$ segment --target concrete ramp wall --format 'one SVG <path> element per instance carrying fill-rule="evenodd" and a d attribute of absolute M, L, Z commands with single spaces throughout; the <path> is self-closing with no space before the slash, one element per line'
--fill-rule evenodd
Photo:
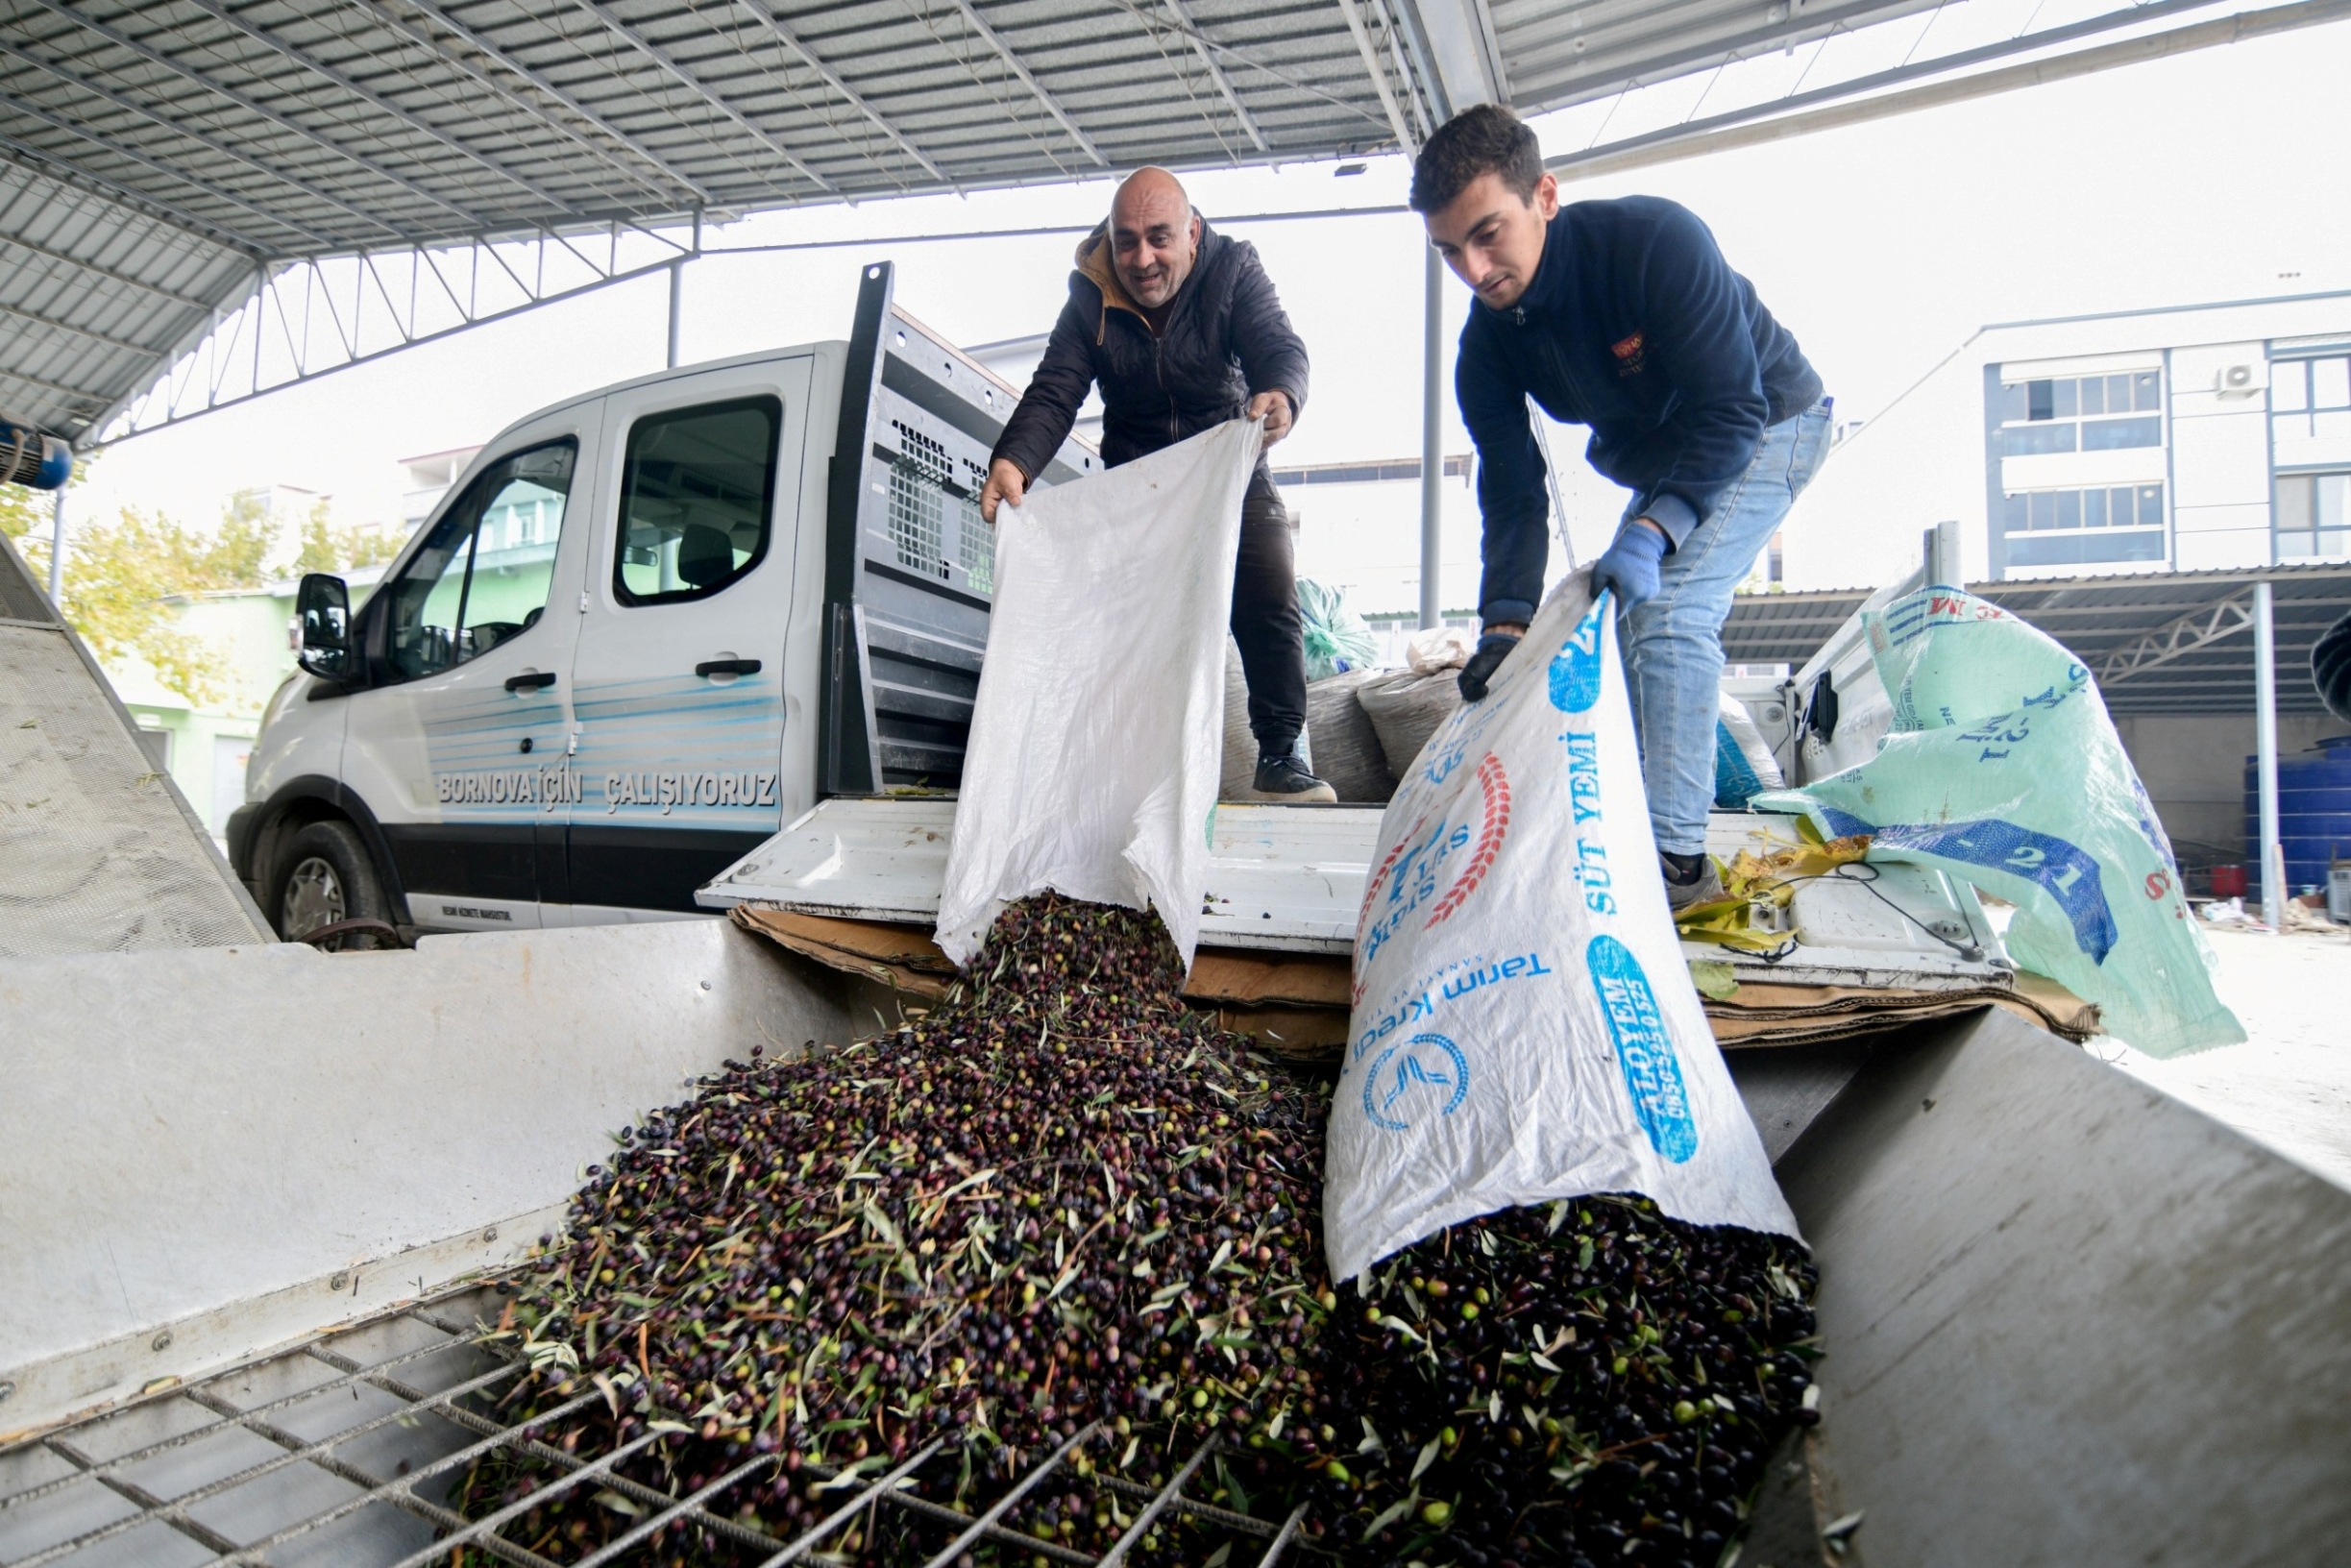
<path fill-rule="evenodd" d="M 1779 1164 L 1782 1185 L 1820 1260 L 1823 1422 L 1812 1444 L 1815 1526 L 1861 1513 L 1840 1563 L 1889 1568 L 2126 1564 L 2154 1568 L 2285 1568 L 2343 1562 L 2351 1541 L 2351 1192 L 2010 1016 L 1996 1012 L 1876 1049 Z"/>
<path fill-rule="evenodd" d="M 416 950 L 327 955 L 286 944 L 0 960 L 0 1433 L 25 1429 L 135 1392 L 160 1377 L 190 1377 L 517 1256 L 556 1222 L 584 1171 L 642 1112 L 684 1098 L 692 1078 L 762 1044 L 770 1055 L 874 1029 L 848 1017 L 848 982 L 721 921 L 700 921 L 427 939 Z"/>

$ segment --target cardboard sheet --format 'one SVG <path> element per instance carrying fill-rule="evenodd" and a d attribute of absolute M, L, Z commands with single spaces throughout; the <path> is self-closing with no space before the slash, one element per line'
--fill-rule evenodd
<path fill-rule="evenodd" d="M 2071 1042 L 2080 1042 L 2100 1032 L 2097 1009 L 2042 976 L 2019 973 L 2015 990 L 1868 991 L 1849 988 L 1743 984 L 1729 1000 L 1705 1000 L 1705 1012 L 1718 1043 L 1724 1050 L 1775 1048 L 1865 1038 L 1996 1005 Z M 1349 962 L 1337 955 L 1283 953 L 1200 948 L 1183 992 L 1186 1001 L 1217 1014 L 1220 1026 L 1250 1035 L 1280 1055 L 1302 1062 L 1336 1066 L 1346 1043 L 1351 982 Z M 799 914 L 746 904 L 732 910 L 733 921 L 820 964 L 878 982 L 907 995 L 940 999 L 955 982 L 956 971 L 923 927 Z"/>

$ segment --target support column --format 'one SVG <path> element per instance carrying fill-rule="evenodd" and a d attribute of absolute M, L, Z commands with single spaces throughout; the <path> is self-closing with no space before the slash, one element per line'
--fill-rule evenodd
<path fill-rule="evenodd" d="M 1424 629 L 1439 625 L 1442 614 L 1441 552 L 1442 453 L 1442 302 L 1443 267 L 1433 246 L 1425 246 L 1423 427 L 1422 430 L 1420 626 Z"/>
<path fill-rule="evenodd" d="M 60 487 L 55 501 L 53 518 L 53 540 L 49 562 L 49 596 L 53 606 L 62 615 L 62 585 L 65 550 L 66 500 L 71 478 L 66 485 Z"/>
<path fill-rule="evenodd" d="M 2285 874 L 2279 850 L 2280 833 L 2277 760 L 2276 686 L 2272 585 L 2265 579 L 2254 585 L 2254 622 L 2256 667 L 2257 766 L 2260 843 L 2255 846 L 2259 862 L 2262 918 L 2273 932 L 2282 928 Z"/>
<path fill-rule="evenodd" d="M 681 328 L 683 259 L 669 263 L 669 292 L 666 367 L 674 369 L 679 361 L 680 331 Z"/>

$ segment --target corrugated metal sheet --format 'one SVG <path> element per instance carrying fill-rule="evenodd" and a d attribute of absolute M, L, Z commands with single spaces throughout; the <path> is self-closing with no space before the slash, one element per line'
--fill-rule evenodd
<path fill-rule="evenodd" d="M 1969 591 L 1996 603 L 2057 639 L 2095 673 L 2140 639 L 2184 622 L 2204 624 L 2222 604 L 2247 595 L 2256 579 L 2272 582 L 2278 712 L 2306 715 L 2322 711 L 2309 674 L 2310 651 L 2318 635 L 2351 609 L 2351 561 L 2233 571 L 2126 575 L 1973 584 Z M 2100 688 L 2108 708 L 2118 715 L 2251 713 L 2255 698 L 2254 636 L 2248 622 L 2164 659 L 2124 673 L 2102 674 Z M 1802 664 L 1861 603 L 1868 590 L 1745 595 L 1736 600 L 1722 640 L 1730 662 Z"/>
<path fill-rule="evenodd" d="M 1505 79 L 1497 92 L 1531 111 L 1909 8 L 1918 0 L 1614 0 L 1565 9 L 1543 0 L 1461 0 L 1450 25 L 1422 0 L 0 0 L 0 405 L 75 438 L 199 336 L 213 308 L 244 299 L 264 262 L 478 237 L 676 221 L 685 215 L 1055 181 L 1151 162 L 1195 167 L 1349 155 L 1397 140 L 1368 53 L 1417 135 L 1446 102 L 1427 65 L 1447 26 L 1475 33 Z"/>

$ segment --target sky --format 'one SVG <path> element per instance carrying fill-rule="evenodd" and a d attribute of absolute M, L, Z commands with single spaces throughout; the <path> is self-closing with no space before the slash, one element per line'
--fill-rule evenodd
<path fill-rule="evenodd" d="M 2351 286 L 2351 118 L 2340 111 L 2351 70 L 2351 25 L 2337 23 L 1831 132 L 1569 184 L 1569 200 L 1649 192 L 1691 206 L 1821 371 L 1843 418 L 1870 417 L 1986 322 Z M 396 518 L 406 478 L 398 458 L 482 442 L 533 408 L 663 366 L 668 285 L 655 278 L 546 307 L 115 445 L 72 504 L 101 514 L 131 504 L 202 522 L 239 487 L 287 485 L 331 495 L 338 522 Z M 1424 242 L 1417 218 L 1398 215 L 1251 223 L 1232 231 L 1255 243 L 1313 358 L 1308 407 L 1278 461 L 1315 462 L 1415 455 L 1419 442 Z M 683 296 L 684 362 L 845 335 L 861 263 L 895 259 L 901 306 L 962 343 L 1044 331 L 1066 294 L 1069 236 L 921 243 L 906 238 L 830 250 L 704 258 L 689 266 Z M 1110 183 L 763 215 L 709 233 L 712 246 L 1090 222 L 1108 208 Z M 1205 216 L 1402 203 L 1409 169 L 1393 156 L 1341 178 L 1331 161 L 1186 177 Z M 1803 51 L 1538 120 L 1550 155 L 1678 119 L 1702 97 L 1708 112 L 1814 67 Z M 2033 0 L 1955 0 L 1941 12 L 1873 31 L 1839 58 L 1843 73 L 1928 48 L 2040 12 Z M 1605 529 L 1604 495 L 1571 486 L 1578 534 Z M 1469 295 L 1446 278 L 1446 368 Z M 1468 450 L 1447 396 L 1445 450 Z M 1555 449 L 1572 469 L 1580 445 L 1565 434 Z"/>

